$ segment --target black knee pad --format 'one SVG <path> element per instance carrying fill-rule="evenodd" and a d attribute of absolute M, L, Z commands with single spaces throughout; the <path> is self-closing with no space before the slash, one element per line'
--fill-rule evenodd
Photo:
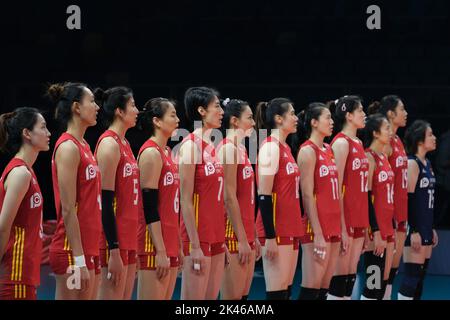
<path fill-rule="evenodd" d="M 317 299 L 319 295 L 319 289 L 301 287 L 300 290 L 299 297 L 298 295 L 298 300 L 317 300 Z"/>
<path fill-rule="evenodd" d="M 347 297 L 351 297 L 352 295 L 353 290 L 355 282 L 356 282 L 356 274 L 351 274 L 347 276 L 346 289 L 345 296 Z"/>
<path fill-rule="evenodd" d="M 413 298 L 415 294 L 417 288 L 420 281 L 423 268 L 423 265 L 419 264 L 411 263 L 404 263 L 405 270 L 405 274 L 401 286 L 400 285 L 399 293 L 406 297 L 410 297 Z"/>
<path fill-rule="evenodd" d="M 364 261 L 366 277 L 364 287 L 363 295 L 368 298 L 373 299 L 380 299 L 380 295 L 384 292 L 383 287 L 384 285 L 383 280 L 385 265 L 385 254 L 381 257 L 374 255 L 373 252 L 364 252 Z M 379 270 L 377 275 L 378 279 L 375 279 L 374 286 L 368 284 L 369 277 L 373 277 L 377 269 Z"/>
<path fill-rule="evenodd" d="M 330 287 L 329 291 L 330 295 L 332 295 L 338 297 L 344 297 L 346 294 L 346 290 L 348 275 L 335 275 L 337 276 L 333 276 L 330 283 Z"/>

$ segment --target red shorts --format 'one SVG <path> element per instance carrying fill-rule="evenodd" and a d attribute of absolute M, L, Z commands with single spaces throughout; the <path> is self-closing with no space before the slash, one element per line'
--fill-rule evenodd
<path fill-rule="evenodd" d="M 156 258 L 155 254 L 147 254 L 143 255 L 138 255 L 139 261 L 139 270 L 156 270 Z M 179 267 L 180 263 L 179 262 L 178 257 L 169 257 L 170 261 L 170 266 L 171 268 L 175 268 Z"/>
<path fill-rule="evenodd" d="M 396 228 L 395 228 L 397 232 L 402 232 L 406 233 L 407 231 L 407 225 L 408 227 L 407 221 L 403 221 L 399 222 L 395 221 Z"/>
<path fill-rule="evenodd" d="M 57 275 L 62 275 L 70 273 L 69 266 L 74 266 L 74 260 L 73 256 L 71 252 L 50 252 L 49 258 L 52 271 Z M 85 255 L 86 266 L 88 270 L 95 270 L 95 274 L 101 274 L 100 261 L 99 256 L 93 256 Z"/>
<path fill-rule="evenodd" d="M 130 265 L 132 264 L 136 264 L 137 260 L 137 257 L 136 250 L 124 250 L 120 249 L 120 255 L 124 266 Z M 101 268 L 106 268 L 108 265 L 110 254 L 110 250 L 108 249 L 100 249 L 100 264 Z"/>
<path fill-rule="evenodd" d="M 238 252 L 238 241 L 234 239 L 227 239 L 226 241 L 226 245 L 230 254 L 237 254 Z M 255 248 L 255 241 L 251 241 L 253 242 L 249 242 L 249 244 L 252 250 L 256 249 Z"/>
<path fill-rule="evenodd" d="M 26 285 L 22 284 L 0 284 L 0 300 L 37 300 L 36 287 L 34 286 Z"/>
<path fill-rule="evenodd" d="M 210 243 L 200 242 L 200 247 L 204 255 L 205 256 L 209 257 L 217 255 L 225 252 L 225 242 L 221 242 L 209 244 Z M 189 242 L 183 242 L 183 252 L 185 256 L 189 256 L 190 254 L 191 249 L 190 244 Z"/>
<path fill-rule="evenodd" d="M 386 235 L 388 236 L 381 235 L 382 240 L 389 242 L 387 243 L 391 243 L 395 242 L 395 235 Z M 372 231 L 371 233 L 371 231 L 369 227 L 369 238 L 372 242 L 374 238 Z"/>
<path fill-rule="evenodd" d="M 348 236 L 354 239 L 364 238 L 366 233 L 367 228 L 363 227 L 347 227 Z"/>
<path fill-rule="evenodd" d="M 324 235 L 324 238 L 325 242 L 335 243 L 340 242 L 341 242 L 341 235 Z M 314 234 L 312 233 L 310 233 L 300 238 L 300 243 L 302 244 L 306 244 L 313 243 L 314 241 Z"/>
<path fill-rule="evenodd" d="M 292 245 L 294 250 L 298 250 L 299 246 L 299 239 L 301 238 L 293 237 L 276 237 L 276 241 L 277 245 Z M 265 244 L 266 239 L 262 237 L 257 238 L 259 239 L 261 246 L 264 246 Z"/>

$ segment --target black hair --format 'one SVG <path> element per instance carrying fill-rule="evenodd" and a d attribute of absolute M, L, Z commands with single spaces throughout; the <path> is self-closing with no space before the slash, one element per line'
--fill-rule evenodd
<path fill-rule="evenodd" d="M 88 87 L 82 83 L 76 83 L 68 82 L 66 83 L 60 83 L 52 84 L 48 87 L 47 91 L 47 95 L 56 106 L 55 114 L 55 118 L 60 126 L 61 130 L 66 130 L 68 122 L 72 119 L 72 106 L 74 102 L 80 102 L 85 94 Z"/>
<path fill-rule="evenodd" d="M 23 129 L 33 130 L 38 118 L 38 115 L 42 113 L 36 108 L 24 107 L 16 109 L 12 112 L 0 115 L 0 151 L 14 155 L 18 152 L 23 143 L 22 136 Z"/>
<path fill-rule="evenodd" d="M 373 132 L 380 132 L 380 130 L 382 126 L 384 120 L 388 121 L 387 120 L 386 116 L 380 113 L 375 113 L 377 114 L 372 114 L 366 118 L 366 121 L 365 128 L 360 131 L 361 135 L 361 139 L 363 142 L 364 148 L 368 148 L 372 143 L 374 139 Z"/>
<path fill-rule="evenodd" d="M 226 129 L 230 129 L 230 121 L 233 116 L 237 118 L 240 118 L 243 112 L 248 105 L 249 107 L 249 103 L 245 101 L 237 99 L 226 99 L 221 101 L 222 108 L 224 109 L 224 117 L 222 122 L 222 126 L 221 130 L 224 137 L 226 133 Z"/>
<path fill-rule="evenodd" d="M 362 103 L 361 97 L 354 95 L 346 95 L 334 101 L 327 102 L 327 104 L 333 117 L 334 123 L 334 128 L 333 132 L 337 133 L 341 131 L 346 123 L 346 117 L 347 113 L 353 113 Z"/>
<path fill-rule="evenodd" d="M 306 108 L 297 114 L 298 119 L 297 131 L 295 135 L 292 139 L 290 143 L 292 153 L 295 158 L 300 147 L 310 136 L 312 132 L 311 122 L 313 119 L 318 120 L 323 111 L 329 108 L 324 103 L 318 102 L 314 102 L 309 104 Z"/>
<path fill-rule="evenodd" d="M 381 101 L 375 101 L 370 104 L 368 110 L 368 114 L 373 114 L 380 113 L 385 116 L 387 117 L 388 110 L 389 111 L 395 112 L 395 110 L 401 100 L 400 96 L 394 95 L 387 95 L 382 98 Z"/>
<path fill-rule="evenodd" d="M 121 86 L 116 87 L 110 88 L 105 91 L 104 92 L 101 88 L 97 88 L 94 90 L 94 94 L 96 102 L 101 108 L 100 117 L 102 123 L 105 127 L 109 127 L 112 123 L 114 121 L 115 111 L 118 108 L 124 111 L 126 110 L 126 106 L 129 100 L 133 97 L 133 93 L 131 89 Z"/>
<path fill-rule="evenodd" d="M 193 123 L 194 121 L 203 119 L 197 109 L 201 106 L 206 109 L 208 105 L 212 102 L 215 96 L 219 97 L 219 92 L 213 88 L 203 87 L 191 87 L 186 90 L 184 97 L 184 102 L 187 120 Z"/>
<path fill-rule="evenodd" d="M 279 98 L 275 98 L 267 102 L 259 102 L 256 107 L 256 111 L 255 120 L 257 129 L 266 129 L 269 131 L 268 134 L 269 136 L 271 130 L 276 128 L 274 119 L 276 115 L 283 116 L 289 109 L 289 104 L 294 105 L 290 99 L 281 97 Z"/>
<path fill-rule="evenodd" d="M 430 123 L 423 120 L 416 120 L 405 130 L 405 148 L 408 155 L 416 155 L 418 148 L 418 144 L 425 141 L 427 127 L 431 127 Z"/>
<path fill-rule="evenodd" d="M 158 97 L 156 98 L 152 98 L 147 101 L 144 106 L 143 110 L 139 113 L 138 118 L 137 125 L 140 130 L 142 130 L 152 136 L 155 134 L 155 128 L 153 122 L 153 117 L 158 117 L 156 118 L 162 119 L 164 115 L 167 111 L 171 104 L 175 105 L 175 102 L 166 98 Z"/>

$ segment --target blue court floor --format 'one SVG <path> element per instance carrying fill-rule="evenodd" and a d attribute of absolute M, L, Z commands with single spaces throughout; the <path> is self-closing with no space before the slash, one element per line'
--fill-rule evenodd
<path fill-rule="evenodd" d="M 450 300 L 450 276 L 427 275 L 425 280 L 423 298 L 425 300 Z M 41 285 L 38 290 L 38 299 L 49 300 L 53 300 L 55 292 L 55 280 L 52 274 L 51 274 L 49 266 L 43 266 L 41 270 Z M 252 300 L 261 300 L 265 299 L 265 286 L 262 268 L 257 266 L 251 288 L 249 299 Z M 296 298 L 298 295 L 300 287 L 301 275 L 301 271 L 299 268 L 296 273 L 294 281 L 292 297 Z M 362 274 L 358 274 L 357 282 L 356 282 L 353 299 L 358 299 L 361 289 L 361 280 L 364 275 Z M 174 295 L 174 299 L 177 300 L 180 298 L 181 278 L 179 275 L 177 282 Z M 401 279 L 403 275 L 399 274 L 396 279 L 393 290 L 394 296 L 396 296 Z M 133 299 L 136 299 L 136 285 L 133 295 Z"/>

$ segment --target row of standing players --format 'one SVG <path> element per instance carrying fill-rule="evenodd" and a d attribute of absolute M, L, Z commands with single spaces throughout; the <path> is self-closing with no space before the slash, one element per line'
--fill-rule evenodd
<path fill-rule="evenodd" d="M 262 256 L 267 299 L 289 299 L 297 263 L 300 243 L 302 247 L 302 281 L 299 299 L 349 299 L 353 290 L 359 258 L 363 252 L 368 278 L 374 267 L 378 267 L 378 278 L 372 286 L 367 280 L 362 299 L 379 299 L 390 296 L 390 287 L 404 251 L 405 275 L 399 294 L 401 298 L 419 298 L 432 246 L 438 243 L 432 225 L 434 176 L 425 153 L 434 149 L 436 143 L 429 124 L 423 121 L 415 121 L 408 129 L 405 136 L 410 157 L 408 162 L 402 142 L 395 133 L 398 127 L 406 126 L 406 112 L 399 96 L 386 96 L 369 110 L 373 114 L 366 119 L 360 97 L 345 96 L 331 103 L 331 108 L 321 103 L 313 103 L 296 116 L 291 100 L 279 98 L 257 105 L 256 126 L 269 130 L 269 135 L 260 145 L 256 167 L 257 197 L 255 193 L 255 174 L 242 142 L 255 126 L 252 110 L 245 101 L 227 99 L 221 105 L 216 90 L 204 87 L 189 88 L 185 94 L 185 106 L 188 119 L 201 121 L 202 127 L 195 130 L 184 139 L 175 159 L 166 144 L 180 123 L 173 102 L 163 98 L 155 98 L 148 101 L 139 116 L 139 126 L 151 135 L 141 148 L 136 161 L 125 137 L 126 130 L 136 125 L 138 114 L 131 91 L 123 86 L 91 92 L 84 84 L 68 83 L 51 85 L 48 91 L 56 106 L 56 118 L 66 129 L 56 143 L 52 160 L 52 172 L 58 225 L 50 249 L 50 265 L 56 277 L 56 299 L 130 299 L 138 272 L 138 299 L 168 299 L 172 297 L 178 271 L 182 269 L 181 299 L 217 299 L 220 290 L 222 299 L 246 299 L 251 285 L 255 261 Z M 0 256 L 1 260 L 0 299 L 35 299 L 39 279 L 41 242 L 42 198 L 32 166 L 39 152 L 49 149 L 49 134 L 43 116 L 33 108 L 21 108 L 0 117 L 0 139 L 2 148 L 15 155 L 4 171 L 0 181 Z M 98 140 L 94 156 L 83 137 L 87 128 L 97 123 L 98 101 L 109 129 Z M 220 127 L 228 129 L 225 139 L 216 148 L 211 141 L 211 131 Z M 332 135 L 334 123 L 339 128 L 330 146 L 323 141 Z M 362 129 L 364 144 L 357 137 L 358 129 Z M 259 208 L 255 223 L 255 199 Z"/>

